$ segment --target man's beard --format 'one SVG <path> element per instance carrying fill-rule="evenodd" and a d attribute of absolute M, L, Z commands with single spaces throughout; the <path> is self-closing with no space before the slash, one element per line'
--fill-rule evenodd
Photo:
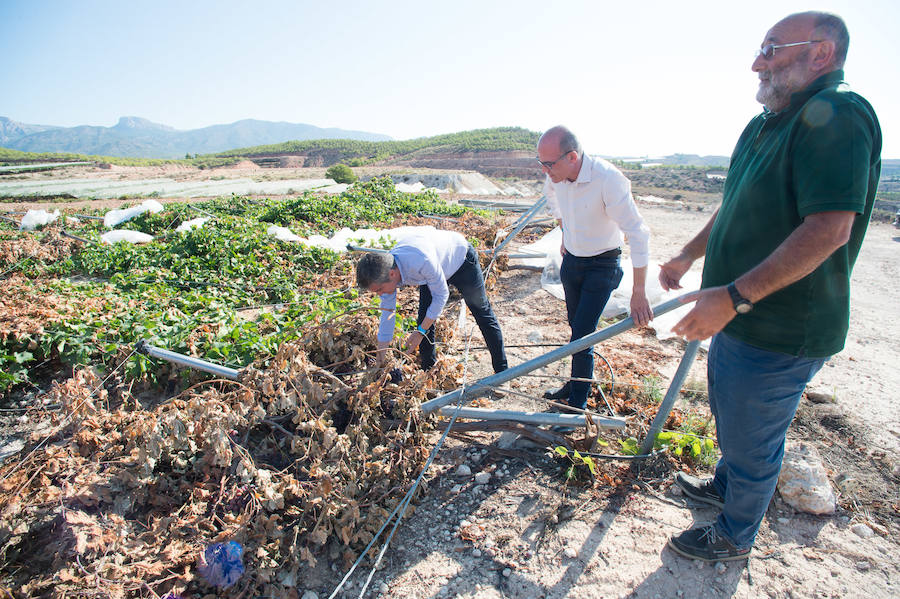
<path fill-rule="evenodd" d="M 808 69 L 806 62 L 807 56 L 801 56 L 791 64 L 776 70 L 768 70 L 769 78 L 764 86 L 762 81 L 755 99 L 771 111 L 778 111 L 788 107 L 791 95 L 803 89 L 807 84 Z"/>

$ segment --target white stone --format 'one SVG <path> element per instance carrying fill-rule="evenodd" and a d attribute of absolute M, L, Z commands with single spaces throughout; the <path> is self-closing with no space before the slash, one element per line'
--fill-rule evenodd
<path fill-rule="evenodd" d="M 462 463 L 456 470 L 456 476 L 471 476 L 472 472 L 470 467 Z"/>
<path fill-rule="evenodd" d="M 527 335 L 527 340 L 531 343 L 539 343 L 543 341 L 544 337 L 541 332 L 536 330 L 531 330 Z"/>
<path fill-rule="evenodd" d="M 569 559 L 575 559 L 577 556 L 577 552 L 574 548 L 570 547 L 566 547 L 564 550 L 564 555 Z"/>
<path fill-rule="evenodd" d="M 836 399 L 834 393 L 830 392 L 817 391 L 813 391 L 807 390 L 806 395 L 811 402 L 820 404 L 825 403 L 835 403 Z"/>
<path fill-rule="evenodd" d="M 477 558 L 483 556 L 481 550 L 477 549 L 477 548 L 472 551 L 472 556 Z"/>
<path fill-rule="evenodd" d="M 461 485 L 458 484 L 453 486 L 450 490 L 451 494 L 456 494 L 460 493 L 462 489 Z"/>
<path fill-rule="evenodd" d="M 871 538 L 874 534 L 873 530 L 870 527 L 863 523 L 856 523 L 850 527 L 850 530 L 857 535 L 862 538 Z"/>
<path fill-rule="evenodd" d="M 780 517 L 776 520 L 781 524 L 787 524 L 791 521 L 787 518 L 785 517 Z"/>
<path fill-rule="evenodd" d="M 475 475 L 475 483 L 480 485 L 488 483 L 492 475 L 488 472 L 480 472 Z"/>
<path fill-rule="evenodd" d="M 505 568 L 502 572 L 502 576 L 507 578 L 510 577 L 512 572 L 510 568 Z"/>
<path fill-rule="evenodd" d="M 312 591 L 305 591 L 301 599 L 318 599 L 318 595 L 316 592 Z"/>
<path fill-rule="evenodd" d="M 786 443 L 784 459 L 777 486 L 783 500 L 797 510 L 818 515 L 833 514 L 836 507 L 836 498 L 828 479 L 822 460 L 814 446 L 807 443 Z"/>
<path fill-rule="evenodd" d="M 381 582 L 379 585 L 379 592 L 383 594 L 387 594 L 389 591 L 389 586 L 386 582 Z"/>

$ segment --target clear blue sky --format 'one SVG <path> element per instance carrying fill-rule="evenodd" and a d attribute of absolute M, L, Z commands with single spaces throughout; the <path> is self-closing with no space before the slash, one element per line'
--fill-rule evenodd
<path fill-rule="evenodd" d="M 846 19 L 852 37 L 845 78 L 876 107 L 884 133 L 884 157 L 900 159 L 900 79 L 897 75 L 899 0 L 824 1 L 814 5 L 791 0 L 742 2 L 689 0 L 640 2 L 519 0 L 387 1 L 202 1 L 0 0 L 0 115 L 29 124 L 113 126 L 121 115 L 138 116 L 184 130 L 250 118 L 370 131 L 402 139 L 494 126 L 521 126 L 538 131 L 562 122 L 573 129 L 591 153 L 618 155 L 656 155 L 676 152 L 729 155 L 744 124 L 761 109 L 754 99 L 758 80 L 750 68 L 753 56 L 768 28 L 788 13 L 812 8 L 835 11 Z"/>

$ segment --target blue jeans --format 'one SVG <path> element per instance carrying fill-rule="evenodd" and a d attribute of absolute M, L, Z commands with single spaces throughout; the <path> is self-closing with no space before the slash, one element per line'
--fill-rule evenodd
<path fill-rule="evenodd" d="M 783 459 L 786 432 L 793 418 L 802 392 L 827 359 L 800 357 L 759 349 L 720 332 L 713 337 L 708 356 L 708 384 L 710 408 L 716 420 L 717 434 L 722 456 L 717 464 L 713 484 L 725 500 L 724 507 L 715 524 L 719 533 L 740 549 L 751 547 L 774 492 Z"/>
<path fill-rule="evenodd" d="M 564 254 L 560 270 L 560 278 L 564 289 L 568 321 L 571 329 L 571 342 L 594 332 L 604 308 L 613 290 L 617 288 L 623 276 L 623 272 L 619 265 L 619 251 L 615 250 L 595 257 L 578 257 L 568 253 Z M 571 377 L 576 378 L 592 378 L 594 358 L 593 347 L 572 355 Z M 573 381 L 570 385 L 569 406 L 584 409 L 590 389 L 590 383 Z"/>
<path fill-rule="evenodd" d="M 452 285 L 462 294 L 465 303 L 471 312 L 484 338 L 492 359 L 492 363 L 495 373 L 506 370 L 508 366 L 501 331 L 498 320 L 493 312 L 486 293 L 482 272 L 476 251 L 470 244 L 464 262 L 456 272 L 447 279 L 448 286 Z M 430 368 L 435 364 L 434 325 L 432 325 L 419 345 L 420 362 L 424 370 Z M 421 324 L 432 301 L 432 294 L 426 285 L 420 285 L 419 290 L 419 305 L 417 323 Z"/>

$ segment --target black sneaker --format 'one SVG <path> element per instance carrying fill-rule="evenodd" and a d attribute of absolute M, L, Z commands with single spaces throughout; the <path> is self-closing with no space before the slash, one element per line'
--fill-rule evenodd
<path fill-rule="evenodd" d="M 675 477 L 675 482 L 685 495 L 695 500 L 715 506 L 721 509 L 724 507 L 724 499 L 715 488 L 711 479 L 702 479 L 687 474 L 683 472 L 678 472 Z"/>
<path fill-rule="evenodd" d="M 570 383 L 566 382 L 561 388 L 554 391 L 547 391 L 543 394 L 543 398 L 553 400 L 568 399 L 570 392 Z"/>
<path fill-rule="evenodd" d="M 751 549 L 738 549 L 734 545 L 717 533 L 713 524 L 702 527 L 688 530 L 675 537 L 669 539 L 668 546 L 678 554 L 688 558 L 709 562 L 715 562 L 745 559 L 749 557 Z"/>

